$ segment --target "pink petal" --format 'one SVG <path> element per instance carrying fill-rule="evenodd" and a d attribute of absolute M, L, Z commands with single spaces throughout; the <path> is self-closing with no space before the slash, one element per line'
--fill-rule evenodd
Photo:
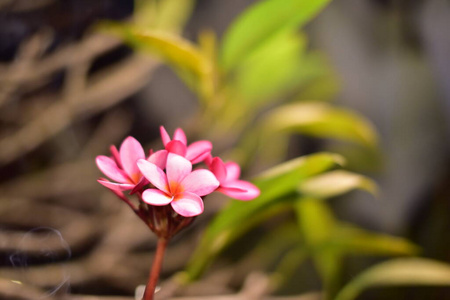
<path fill-rule="evenodd" d="M 204 162 L 208 167 L 210 167 L 213 159 L 212 155 L 209 153 L 207 153 L 209 154 L 205 157 Z"/>
<path fill-rule="evenodd" d="M 233 162 L 226 162 L 225 165 L 227 172 L 227 176 L 226 181 L 231 181 L 239 179 L 240 175 L 241 172 L 240 167 L 237 163 Z"/>
<path fill-rule="evenodd" d="M 187 192 L 177 194 L 175 198 L 171 203 L 172 208 L 180 215 L 186 217 L 191 217 L 196 216 L 202 213 L 204 209 L 203 201 L 198 195 Z"/>
<path fill-rule="evenodd" d="M 174 133 L 173 140 L 177 140 L 181 142 L 185 145 L 187 145 L 187 140 L 186 136 L 184 132 L 181 128 L 177 128 Z"/>
<path fill-rule="evenodd" d="M 187 149 L 185 157 L 189 160 L 194 164 L 202 161 L 207 158 L 208 154 L 211 152 L 212 148 L 212 143 L 209 141 L 203 140 L 205 141 L 198 141 L 191 144 L 187 147 Z"/>
<path fill-rule="evenodd" d="M 192 164 L 188 160 L 181 156 L 169 152 L 167 159 L 166 170 L 167 174 L 167 178 L 170 188 L 172 194 L 179 192 L 179 184 L 187 175 L 191 173 L 192 169 Z"/>
<path fill-rule="evenodd" d="M 169 135 L 163 126 L 160 126 L 160 132 L 164 147 L 165 146 L 171 141 L 171 139 Z"/>
<path fill-rule="evenodd" d="M 134 188 L 134 184 L 124 183 L 114 183 L 109 181 L 105 179 L 99 179 L 98 182 L 104 186 L 114 191 L 123 191 L 130 190 Z"/>
<path fill-rule="evenodd" d="M 148 161 L 154 164 L 160 168 L 161 169 L 165 169 L 166 165 L 167 158 L 168 152 L 167 150 L 160 150 L 156 152 L 151 154 L 147 160 Z"/>
<path fill-rule="evenodd" d="M 98 167 L 105 175 L 111 179 L 120 183 L 128 183 L 130 182 L 126 174 L 120 169 L 118 167 L 114 160 L 109 157 L 105 156 L 97 156 L 96 159 L 96 163 Z"/>
<path fill-rule="evenodd" d="M 184 191 L 193 193 L 199 196 L 203 196 L 211 193 L 218 187 L 220 183 L 216 178 L 213 173 L 208 170 L 204 169 L 200 169 L 194 171 L 185 177 L 181 184 Z"/>
<path fill-rule="evenodd" d="M 148 189 L 143 192 L 142 197 L 143 201 L 149 204 L 157 206 L 163 206 L 168 204 L 172 201 L 172 197 L 169 196 L 165 193 L 159 190 L 155 189 Z"/>
<path fill-rule="evenodd" d="M 168 193 L 169 192 L 167 179 L 166 175 L 163 170 L 162 170 L 157 166 L 154 164 L 149 162 L 144 159 L 139 159 L 141 160 L 138 160 L 137 164 L 140 170 L 144 176 L 146 178 L 156 187 L 161 190 Z"/>
<path fill-rule="evenodd" d="M 141 176 L 138 168 L 136 162 L 140 159 L 145 158 L 145 153 L 140 143 L 133 137 L 130 136 L 125 139 L 120 148 L 120 158 L 123 168 L 132 180 L 136 183 L 138 182 Z"/>
<path fill-rule="evenodd" d="M 120 156 L 119 152 L 116 147 L 117 146 L 111 145 L 110 147 L 110 151 L 112 154 L 114 160 L 119 168 L 121 169 L 123 168 L 121 163 L 120 160 Z"/>
<path fill-rule="evenodd" d="M 184 157 L 186 154 L 187 149 L 185 144 L 178 140 L 173 140 L 166 145 L 166 150 L 172 153 L 174 153 Z"/>
<path fill-rule="evenodd" d="M 214 157 L 216 158 L 213 158 L 211 163 L 210 165 L 210 169 L 213 173 L 220 183 L 226 182 L 227 172 L 225 165 L 222 160 L 218 157 Z"/>
<path fill-rule="evenodd" d="M 238 181 L 229 182 L 226 186 L 222 186 L 217 190 L 220 192 L 232 198 L 234 198 L 240 200 L 251 200 L 259 196 L 260 192 L 260 191 L 256 186 L 249 182 L 240 180 L 236 180 Z"/>

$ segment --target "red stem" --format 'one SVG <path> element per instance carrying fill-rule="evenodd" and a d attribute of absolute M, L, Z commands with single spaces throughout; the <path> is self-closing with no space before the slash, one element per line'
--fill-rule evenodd
<path fill-rule="evenodd" d="M 162 265 L 164 254 L 168 244 L 169 240 L 165 238 L 160 237 L 158 239 L 156 252 L 154 257 L 152 266 L 150 271 L 149 278 L 144 294 L 143 299 L 141 300 L 153 300 L 155 289 L 157 285 Z"/>

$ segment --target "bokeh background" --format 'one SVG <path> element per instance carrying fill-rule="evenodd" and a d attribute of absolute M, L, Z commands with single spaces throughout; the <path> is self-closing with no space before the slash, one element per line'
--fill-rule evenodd
<path fill-rule="evenodd" d="M 128 20 L 135 9 L 132 1 L 42 0 L 2 0 L 0 7 L 0 299 L 34 299 L 73 294 L 131 296 L 137 285 L 145 283 L 156 239 L 123 204 L 95 181 L 100 175 L 94 163 L 96 155 L 106 154 L 110 144 L 119 145 L 125 136 L 132 135 L 145 145 L 160 147 L 158 141 L 160 124 L 171 130 L 185 125 L 189 139 L 209 138 L 194 120 L 200 107 L 195 95 L 172 70 L 147 54 L 138 53 L 117 38 L 98 31 L 94 26 L 101 20 Z M 338 217 L 366 228 L 407 238 L 422 248 L 422 256 L 450 263 L 450 174 L 449 161 L 450 115 L 450 3 L 445 0 L 410 1 L 404 0 L 335 0 L 305 28 L 311 48 L 324 54 L 338 79 L 339 86 L 332 98 L 337 104 L 357 111 L 373 123 L 380 136 L 380 152 L 377 158 L 355 156 L 347 167 L 375 179 L 381 189 L 378 199 L 361 192 L 352 192 L 329 202 Z M 249 276 L 248 262 L 236 259 L 240 256 L 230 250 L 200 281 L 178 291 L 181 296 L 232 294 L 245 287 L 245 280 L 259 280 Z M 198 0 L 183 31 L 183 37 L 194 41 L 202 29 L 211 29 L 221 37 L 235 17 L 255 2 L 248 0 Z M 163 279 L 169 282 L 172 275 L 183 269 L 208 222 L 227 200 L 219 197 L 192 227 L 172 242 L 164 264 Z M 365 293 L 367 299 L 392 296 L 396 299 L 450 299 L 450 291 L 445 288 L 409 288 Z M 293 136 L 285 159 L 326 149 L 351 155 L 328 140 L 301 136 Z M 303 282 L 299 291 L 293 282 L 278 294 L 297 294 L 321 288 L 317 275 L 309 275 L 310 267 L 296 276 Z M 347 279 L 375 260 L 348 261 Z M 241 239 L 235 248 L 247 251 L 263 228 Z M 260 170 L 254 166 L 244 176 L 250 178 Z"/>

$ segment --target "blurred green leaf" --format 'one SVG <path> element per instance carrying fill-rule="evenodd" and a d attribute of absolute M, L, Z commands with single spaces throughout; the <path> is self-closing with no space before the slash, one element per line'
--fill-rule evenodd
<path fill-rule="evenodd" d="M 186 83 L 198 93 L 200 98 L 204 100 L 210 98 L 214 88 L 213 76 L 213 66 L 211 61 L 191 42 L 180 37 L 163 31 L 151 30 L 145 30 L 129 25 L 111 22 L 104 22 L 101 27 L 107 31 L 117 35 L 123 39 L 132 46 L 141 50 L 148 51 L 161 59 L 166 63 L 173 67 Z"/>
<path fill-rule="evenodd" d="M 301 233 L 305 240 L 306 246 L 313 258 L 315 264 L 323 281 L 326 293 L 330 292 L 334 284 L 341 266 L 341 249 L 335 248 L 324 247 L 332 237 L 335 230 L 338 224 L 329 208 L 324 202 L 317 199 L 306 197 L 302 197 L 296 204 L 296 211 Z"/>
<path fill-rule="evenodd" d="M 377 144 L 377 135 L 372 125 L 368 120 L 349 110 L 341 108 L 334 107 L 326 103 L 318 102 L 299 102 L 301 103 L 290 104 L 282 106 L 273 110 L 267 117 L 262 120 L 262 124 L 265 124 L 264 131 L 269 133 L 269 139 L 271 134 L 277 134 L 280 132 L 297 132 L 314 136 L 341 139 L 372 147 Z"/>
<path fill-rule="evenodd" d="M 377 195 L 377 186 L 374 181 L 362 175 L 342 170 L 336 170 L 307 179 L 300 184 L 298 189 L 302 193 L 309 196 L 322 199 L 337 196 L 355 189 L 362 189 L 374 195 Z"/>
<path fill-rule="evenodd" d="M 251 203 L 265 201 L 265 199 L 271 199 L 296 190 L 296 189 L 300 182 L 315 175 L 319 174 L 337 165 L 341 165 L 344 163 L 344 159 L 340 156 L 330 153 L 324 152 L 306 156 L 300 157 L 278 165 L 264 172 L 253 181 L 261 190 L 261 196 Z"/>
<path fill-rule="evenodd" d="M 353 300 L 364 290 L 370 288 L 384 286 L 393 286 L 398 285 L 407 286 L 428 285 L 432 286 L 441 285 L 450 285 L 450 265 L 440 262 L 427 259 L 415 258 L 409 258 L 405 259 L 397 259 L 378 264 L 362 273 L 350 282 L 340 291 L 335 300 Z"/>
<path fill-rule="evenodd" d="M 298 221 L 302 235 L 309 253 L 312 257 L 322 279 L 324 283 L 325 298 L 329 298 L 337 292 L 338 281 L 344 255 L 352 254 L 361 255 L 414 255 L 419 252 L 419 248 L 412 243 L 402 238 L 370 232 L 348 225 L 343 224 L 335 219 L 331 210 L 324 201 L 315 198 L 307 197 L 302 197 L 295 204 Z"/>
<path fill-rule="evenodd" d="M 243 99 L 251 103 L 271 98 L 288 89 L 292 86 L 298 83 L 297 71 L 301 68 L 300 63 L 302 55 L 306 45 L 306 40 L 305 36 L 293 31 L 282 31 L 273 37 L 261 47 L 256 50 L 245 60 L 240 64 L 238 69 L 234 78 L 233 84 L 242 95 Z"/>
<path fill-rule="evenodd" d="M 279 0 L 266 0 L 259 2 L 252 6 L 239 16 L 229 28 L 224 37 L 221 60 L 222 66 L 227 73 L 229 71 L 246 58 L 249 54 L 281 31 L 297 28 L 314 18 L 318 13 L 330 0 L 285 0 L 280 2 Z"/>
<path fill-rule="evenodd" d="M 181 31 L 193 10 L 195 2 L 194 0 L 135 0 L 135 10 L 133 20 L 138 27 L 149 30 L 150 29 L 177 33 Z"/>
<path fill-rule="evenodd" d="M 415 255 L 419 253 L 420 249 L 414 244 L 403 238 L 384 234 L 369 232 L 353 226 L 341 224 L 334 233 L 330 243 L 332 247 L 336 247 L 344 250 L 346 254 L 363 255 Z"/>
<path fill-rule="evenodd" d="M 317 52 L 307 52 L 302 57 L 299 68 L 296 73 L 297 80 L 300 84 L 300 93 L 295 99 L 295 101 L 330 101 L 337 95 L 340 89 L 340 84 L 339 79 L 327 57 L 323 53 Z"/>
<path fill-rule="evenodd" d="M 334 217 L 331 211 L 325 203 L 317 199 L 302 196 L 296 204 L 296 210 L 301 232 L 304 237 L 306 244 L 310 247 L 315 248 L 322 245 L 330 239 L 337 225 Z"/>
<path fill-rule="evenodd" d="M 204 235 L 186 270 L 187 280 L 194 279 L 198 277 L 212 260 L 219 253 L 234 240 L 243 234 L 254 226 L 284 210 L 291 209 L 293 203 L 296 199 L 295 191 L 299 182 L 324 171 L 343 161 L 342 158 L 328 153 L 319 153 L 300 158 L 284 163 L 265 172 L 253 182 L 261 189 L 261 195 L 257 198 L 249 202 L 237 201 L 232 201 L 225 209 L 220 212 L 209 226 Z"/>

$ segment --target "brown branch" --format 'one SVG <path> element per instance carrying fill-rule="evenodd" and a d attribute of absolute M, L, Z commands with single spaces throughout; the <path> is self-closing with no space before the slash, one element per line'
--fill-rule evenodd
<path fill-rule="evenodd" d="M 85 117 L 103 110 L 113 105 L 131 95 L 141 88 L 149 80 L 149 76 L 156 65 L 154 61 L 150 60 L 146 57 L 135 55 L 112 70 L 108 70 L 108 76 L 106 76 L 106 71 L 99 74 L 93 80 L 94 82 L 88 86 L 84 92 L 84 98 L 77 102 L 69 105 L 64 101 L 55 101 L 47 110 L 32 120 L 17 132 L 12 135 L 0 140 L 0 163 L 7 163 L 36 148 L 45 141 L 61 131 L 79 117 Z"/>
<path fill-rule="evenodd" d="M 72 44 L 62 48 L 53 54 L 41 60 L 33 62 L 32 66 L 26 70 L 29 72 L 22 72 L 18 74 L 13 72 L 18 67 L 14 64 L 0 64 L 0 85 L 13 82 L 23 84 L 36 81 L 49 76 L 60 70 L 76 65 L 91 61 L 98 56 L 115 48 L 122 44 L 119 39 L 109 36 L 101 34 L 93 34 L 88 36 L 80 42 L 76 44 Z"/>

